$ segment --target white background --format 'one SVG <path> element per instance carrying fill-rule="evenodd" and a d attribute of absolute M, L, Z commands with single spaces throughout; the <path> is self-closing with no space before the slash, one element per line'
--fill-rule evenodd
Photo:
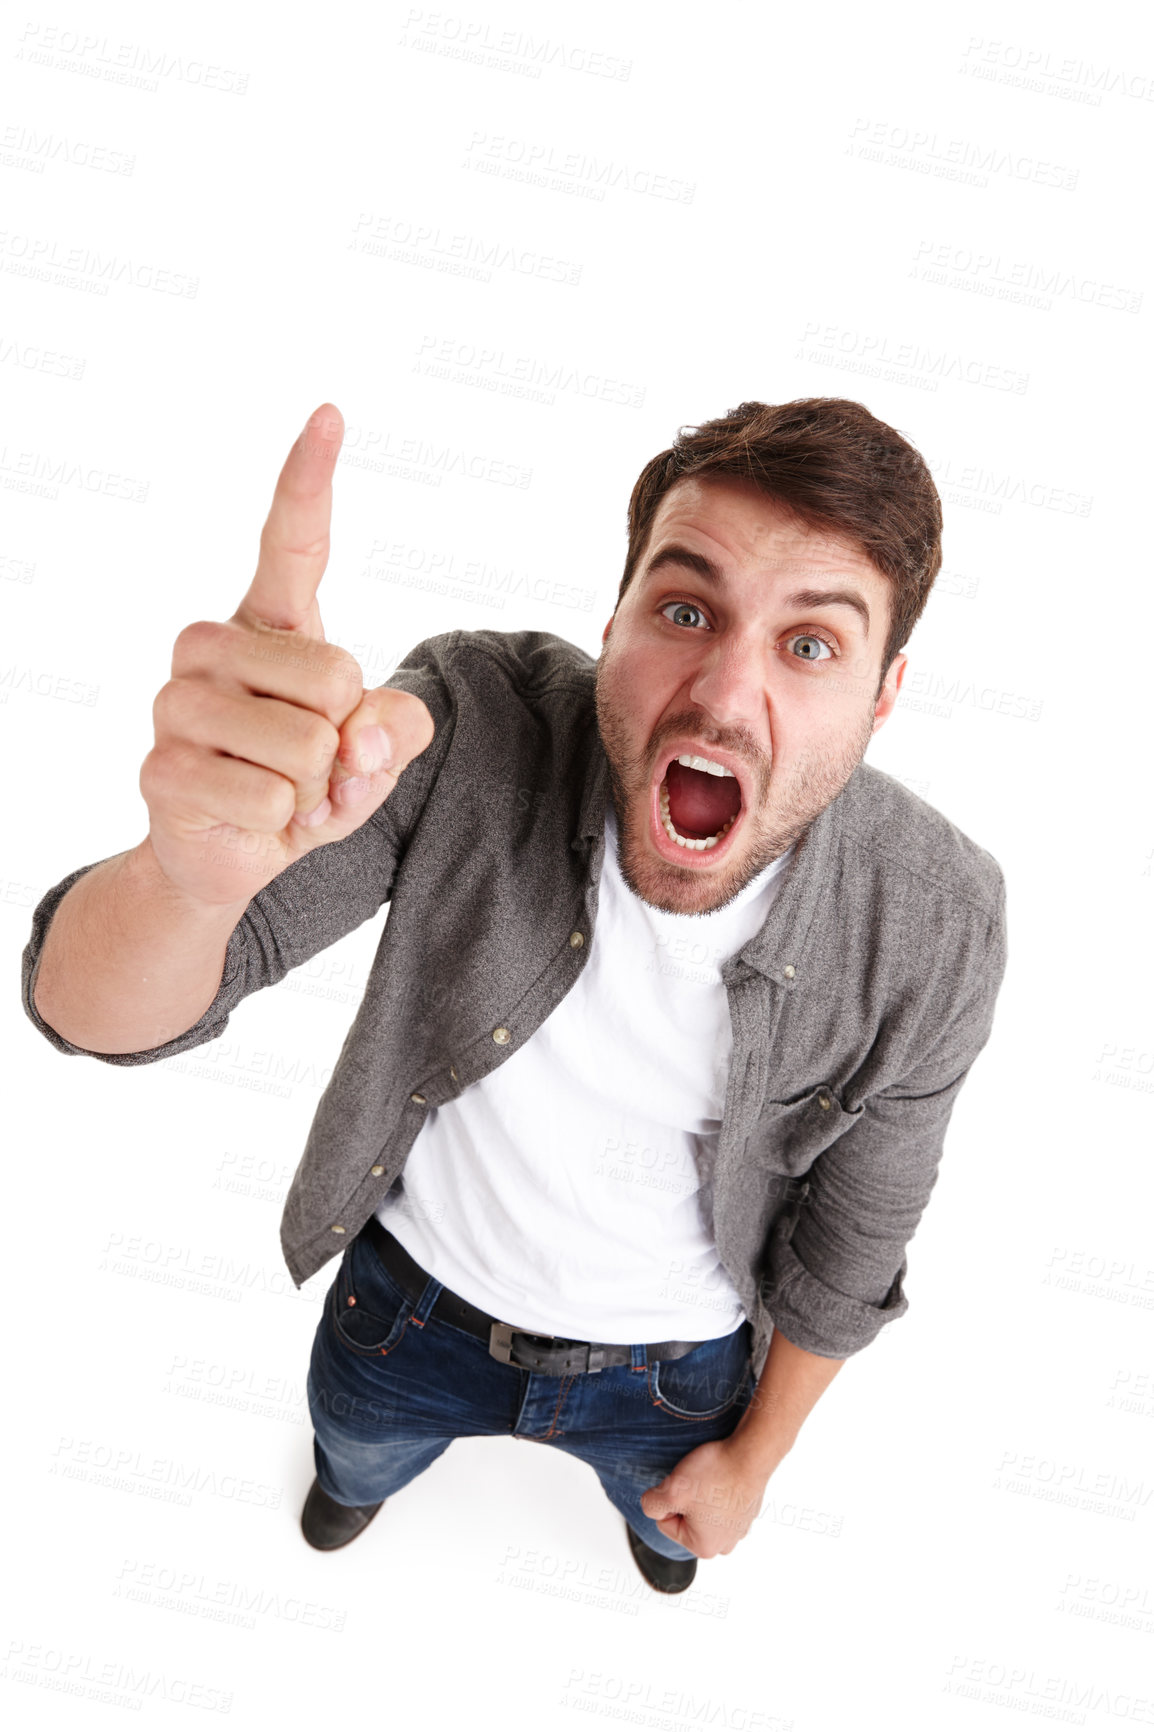
<path fill-rule="evenodd" d="M 0 865 L 7 1027 L 5 1550 L 11 1583 L 3 1649 L 13 1719 L 27 1726 L 198 1723 L 499 1725 L 796 1728 L 1154 1724 L 1154 1352 L 1149 1160 L 1154 1047 L 1148 984 L 1154 833 L 1149 807 L 1149 240 L 1143 210 L 1154 110 L 1154 46 L 1128 8 L 574 5 L 438 12 L 404 4 L 123 6 L 91 3 L 10 15 L 3 28 L 0 657 L 8 816 Z M 596 653 L 625 557 L 625 505 L 637 472 L 677 431 L 750 398 L 776 402 L 814 393 L 859 398 L 927 455 L 946 506 L 945 568 L 911 644 L 902 700 L 868 752 L 992 852 L 1008 877 L 1011 956 L 993 1037 L 957 1104 L 937 1190 L 910 1252 L 909 1315 L 845 1367 L 769 1485 L 762 1515 L 732 1555 L 701 1563 L 690 1594 L 665 1601 L 636 1574 L 619 1519 L 582 1463 L 499 1439 L 456 1444 L 345 1553 L 313 1554 L 296 1526 L 312 1469 L 303 1377 L 329 1267 L 297 1294 L 279 1258 L 279 1206 L 363 986 L 384 915 L 235 1013 L 221 1042 L 151 1068 L 60 1056 L 22 1016 L 15 981 L 34 903 L 67 872 L 137 844 L 147 827 L 136 780 L 177 631 L 194 618 L 227 618 L 245 590 L 279 465 L 312 409 L 332 399 L 350 427 L 335 483 L 333 555 L 320 594 L 325 625 L 377 685 L 418 638 L 450 628 L 547 629 Z"/>

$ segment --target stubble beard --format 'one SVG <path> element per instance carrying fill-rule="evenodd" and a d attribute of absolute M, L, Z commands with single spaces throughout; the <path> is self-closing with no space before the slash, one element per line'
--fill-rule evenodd
<path fill-rule="evenodd" d="M 670 718 L 661 726 L 658 742 L 688 732 L 704 744 L 732 752 L 749 769 L 755 805 L 743 813 L 737 848 L 721 870 L 706 877 L 697 869 L 670 864 L 656 857 L 649 842 L 649 807 L 650 771 L 656 757 L 653 738 L 642 753 L 631 745 L 628 723 L 609 700 L 602 658 L 597 669 L 596 710 L 599 733 L 606 754 L 618 833 L 618 866 L 627 885 L 641 899 L 664 912 L 687 915 L 712 913 L 731 903 L 758 874 L 802 838 L 811 824 L 842 790 L 863 757 L 873 731 L 873 707 L 864 714 L 857 732 L 839 749 L 817 748 L 803 755 L 785 780 L 771 778 L 772 762 L 743 729 L 711 729 L 692 711 Z"/>

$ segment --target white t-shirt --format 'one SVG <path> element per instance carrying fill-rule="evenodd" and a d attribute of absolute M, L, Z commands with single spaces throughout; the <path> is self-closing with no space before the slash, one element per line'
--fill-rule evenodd
<path fill-rule="evenodd" d="M 418 1262 L 446 1286 L 499 1319 L 535 1333 L 618 1343 L 711 1339 L 731 1332 L 745 1317 L 741 1301 L 717 1254 L 712 1235 L 711 1180 L 723 1111 L 733 1035 L 720 967 L 760 929 L 793 849 L 766 868 L 727 907 L 709 915 L 670 915 L 637 898 L 619 873 L 616 815 L 610 802 L 596 922 L 588 959 L 570 991 L 523 1047 L 454 1100 L 428 1112 L 399 1180 L 376 1213 Z"/>

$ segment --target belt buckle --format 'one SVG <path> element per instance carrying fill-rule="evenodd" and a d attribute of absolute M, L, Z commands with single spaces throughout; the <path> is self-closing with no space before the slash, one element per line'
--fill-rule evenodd
<path fill-rule="evenodd" d="M 488 1348 L 490 1355 L 501 1362 L 529 1370 L 537 1368 L 524 1365 L 522 1361 L 513 1357 L 514 1350 L 512 1339 L 514 1334 L 529 1335 L 532 1339 L 542 1341 L 555 1341 L 569 1338 L 559 1338 L 554 1335 L 516 1329 L 513 1325 L 495 1321 L 491 1324 Z M 603 1353 L 599 1351 L 595 1354 L 590 1350 L 586 1355 L 590 1362 L 586 1368 L 600 1370 Z M 568 1372 L 558 1371 L 547 1375 L 568 1375 Z M 595 1358 L 599 1363 L 592 1363 Z"/>
<path fill-rule="evenodd" d="M 494 1321 L 490 1328 L 489 1351 L 492 1356 L 503 1363 L 512 1364 L 524 1369 L 531 1369 L 513 1357 L 513 1350 L 512 1338 L 514 1334 L 531 1336 L 534 1340 L 553 1341 L 558 1339 L 555 1335 L 521 1330 L 510 1324 Z"/>
<path fill-rule="evenodd" d="M 512 1336 L 514 1332 L 514 1326 L 494 1320 L 491 1326 L 488 1347 L 490 1355 L 502 1363 L 510 1364 L 515 1363 L 512 1359 Z"/>

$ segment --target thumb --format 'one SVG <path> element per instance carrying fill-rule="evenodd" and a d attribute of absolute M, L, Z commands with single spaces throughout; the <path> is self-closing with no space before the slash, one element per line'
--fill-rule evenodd
<path fill-rule="evenodd" d="M 658 1484 L 642 1492 L 639 1500 L 644 1514 L 654 1521 L 660 1521 L 675 1508 L 675 1502 L 668 1494 L 667 1489 L 671 1476 L 667 1475 L 665 1479 Z"/>
<path fill-rule="evenodd" d="M 427 705 L 417 696 L 386 685 L 363 692 L 362 701 L 341 726 L 339 745 L 330 780 L 330 795 L 338 812 L 364 808 L 366 815 L 389 797 L 405 768 L 431 744 L 436 727 Z"/>

